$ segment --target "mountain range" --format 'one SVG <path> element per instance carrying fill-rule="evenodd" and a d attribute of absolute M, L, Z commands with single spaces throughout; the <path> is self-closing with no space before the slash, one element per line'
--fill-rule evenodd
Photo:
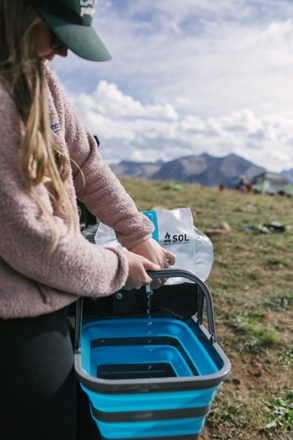
<path fill-rule="evenodd" d="M 289 170 L 285 170 L 281 172 L 281 175 L 285 176 L 289 181 L 292 185 L 293 183 L 293 169 L 287 169 Z"/>
<path fill-rule="evenodd" d="M 235 188 L 239 180 L 239 176 L 244 175 L 249 182 L 253 177 L 266 171 L 265 168 L 258 166 L 243 158 L 234 154 L 230 154 L 224 157 L 215 157 L 203 152 L 202 155 L 182 157 L 168 162 L 159 161 L 155 162 L 140 162 L 122 161 L 117 164 L 110 164 L 110 167 L 117 176 L 154 180 L 183 182 L 190 183 L 197 183 L 206 186 L 217 186 L 222 184 L 227 188 Z M 291 171 L 293 176 L 293 170 L 288 170 L 287 175 Z"/>

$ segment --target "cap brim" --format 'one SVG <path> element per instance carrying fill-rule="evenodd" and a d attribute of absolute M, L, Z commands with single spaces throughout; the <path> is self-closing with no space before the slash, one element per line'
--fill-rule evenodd
<path fill-rule="evenodd" d="M 49 13 L 39 10 L 40 14 L 58 38 L 73 52 L 77 55 L 85 59 L 93 61 L 107 61 L 112 59 L 111 55 L 92 26 L 88 26 L 75 24 L 71 24 Z"/>

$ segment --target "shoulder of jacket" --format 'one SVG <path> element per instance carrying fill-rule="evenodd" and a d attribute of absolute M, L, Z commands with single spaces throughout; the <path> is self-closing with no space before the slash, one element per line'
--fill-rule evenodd
<path fill-rule="evenodd" d="M 47 83 L 49 93 L 52 97 L 55 106 L 59 107 L 59 112 L 64 105 L 66 100 L 65 97 L 65 92 L 59 78 L 58 77 L 55 72 L 54 72 L 50 69 L 48 65 L 44 66 L 45 71 L 44 71 Z"/>

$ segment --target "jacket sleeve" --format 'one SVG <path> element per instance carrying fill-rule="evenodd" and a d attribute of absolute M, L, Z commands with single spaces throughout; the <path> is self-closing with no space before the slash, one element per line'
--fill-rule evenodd
<path fill-rule="evenodd" d="M 0 232 L 0 258 L 18 273 L 35 281 L 65 292 L 84 295 L 108 295 L 120 289 L 125 283 L 128 272 L 128 266 L 125 256 L 120 252 L 113 249 L 101 248 L 88 242 L 78 231 L 67 233 L 67 228 L 62 218 L 55 216 L 56 223 L 60 233 L 60 240 L 55 252 L 51 252 L 52 229 L 47 217 L 42 211 L 27 190 L 21 171 L 20 158 L 20 148 L 23 130 L 13 102 L 0 85 L 0 113 L 2 118 L 0 128 Z M 54 215 L 48 191 L 44 185 L 38 185 L 37 189 L 38 193 L 48 210 Z"/>
<path fill-rule="evenodd" d="M 122 245 L 129 249 L 152 236 L 153 226 L 147 217 L 139 213 L 135 204 L 124 188 L 108 166 L 100 157 L 95 139 L 85 128 L 83 124 L 75 113 L 67 99 L 61 85 L 56 77 L 50 72 L 49 77 L 50 88 L 53 95 L 59 116 L 63 118 L 62 123 L 65 128 L 65 137 L 72 163 L 74 182 L 76 193 L 79 200 L 85 203 L 90 212 L 96 216 L 100 221 L 112 227 L 115 231 L 118 239 Z"/>

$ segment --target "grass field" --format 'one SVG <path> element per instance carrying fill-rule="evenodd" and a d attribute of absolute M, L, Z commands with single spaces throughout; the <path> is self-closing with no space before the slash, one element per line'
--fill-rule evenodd
<path fill-rule="evenodd" d="M 163 182 L 156 182 L 122 179 L 123 184 L 136 202 L 140 210 L 147 210 L 155 208 L 172 209 L 179 207 L 191 207 L 194 218 L 194 223 L 201 231 L 209 234 L 213 243 L 215 259 L 212 271 L 206 283 L 213 295 L 219 344 L 230 358 L 232 365 L 232 374 L 218 392 L 212 404 L 212 408 L 200 437 L 201 440 L 225 440 L 229 439 L 250 440 L 271 439 L 290 440 L 293 434 L 293 240 L 293 199 L 282 196 L 267 196 L 228 190 L 221 191 L 217 188 L 209 188 L 196 185 L 174 185 Z M 257 226 L 277 222 L 287 227 L 283 232 L 264 233 Z"/>

